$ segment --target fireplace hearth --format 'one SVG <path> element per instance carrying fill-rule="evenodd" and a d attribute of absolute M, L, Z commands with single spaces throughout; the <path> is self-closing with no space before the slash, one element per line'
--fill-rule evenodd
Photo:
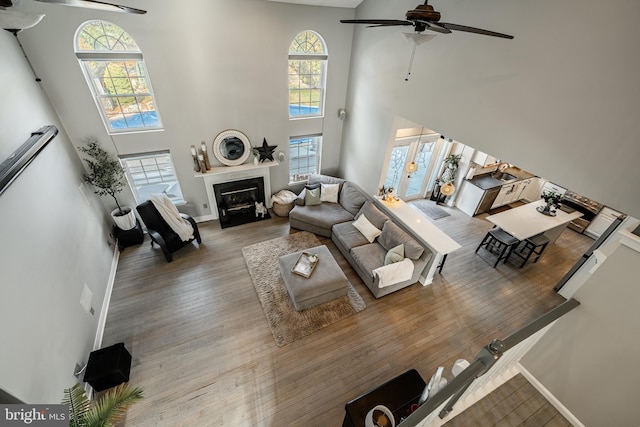
<path fill-rule="evenodd" d="M 225 228 L 270 218 L 268 211 L 263 217 L 260 215 L 256 215 L 256 202 L 265 204 L 265 200 L 264 181 L 262 177 L 254 178 L 240 180 L 215 184 L 213 186 L 221 228 Z"/>

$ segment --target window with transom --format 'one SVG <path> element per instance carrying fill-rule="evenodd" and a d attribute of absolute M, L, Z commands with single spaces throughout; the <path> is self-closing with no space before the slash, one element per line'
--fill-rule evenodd
<path fill-rule="evenodd" d="M 148 72 L 141 51 L 133 38 L 119 26 L 106 21 L 95 20 L 84 23 L 77 30 L 75 40 L 75 52 L 108 132 L 112 134 L 137 131 L 162 129 L 162 123 L 157 108 Z"/>
<path fill-rule="evenodd" d="M 323 115 L 327 62 L 328 58 L 326 46 L 320 35 L 312 31 L 307 30 L 300 33 L 295 37 L 290 46 L 288 59 L 289 65 L 289 118 L 317 117 Z"/>

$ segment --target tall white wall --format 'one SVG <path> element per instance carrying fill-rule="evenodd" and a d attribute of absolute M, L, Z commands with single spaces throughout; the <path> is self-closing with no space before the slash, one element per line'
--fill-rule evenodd
<path fill-rule="evenodd" d="M 354 17 L 354 9 L 303 6 L 257 0 L 196 0 L 186 3 L 139 0 L 127 4 L 148 10 L 147 15 L 131 15 L 57 6 L 32 2 L 21 7 L 45 12 L 47 16 L 41 23 L 23 34 L 24 44 L 74 144 L 81 144 L 84 138 L 93 135 L 112 151 L 123 154 L 170 149 L 185 198 L 190 204 L 183 209 L 194 216 L 208 215 L 211 211 L 202 207 L 208 200 L 202 179 L 195 178 L 189 147 L 206 140 L 211 160 L 216 161 L 210 149 L 214 138 L 221 130 L 234 129 L 244 132 L 254 146 L 262 144 L 263 138 L 287 155 L 285 165 L 271 170 L 273 192 L 288 186 L 288 136 L 323 133 L 322 170 L 329 173 L 338 171 L 342 125 L 336 112 L 345 105 L 352 32 L 350 27 L 339 23 L 340 19 Z M 165 127 L 164 131 L 108 136 L 73 51 L 74 33 L 81 24 L 89 19 L 103 19 L 116 23 L 132 35 L 142 49 Z M 288 121 L 288 48 L 294 37 L 303 30 L 315 30 L 325 39 L 329 53 L 327 89 L 324 119 Z M 129 194 L 124 196 L 128 204 L 134 203 Z"/>
<path fill-rule="evenodd" d="M 478 27 L 514 35 L 513 41 L 461 32 L 436 37 L 417 48 L 410 80 L 405 81 L 412 45 L 401 36 L 402 31 L 411 31 L 411 27 L 368 28 L 355 25 L 347 108 L 351 113 L 344 126 L 341 168 L 346 176 L 373 192 L 380 175 L 386 147 L 395 131 L 398 118 L 406 119 L 515 164 L 636 217 L 640 217 L 640 199 L 637 188 L 640 173 L 636 164 L 640 156 L 639 132 L 640 88 L 636 80 L 640 72 L 640 56 L 634 54 L 636 40 L 640 40 L 640 4 L 631 0 L 615 0 L 606 4 L 580 0 L 523 2 L 503 0 L 454 0 L 432 2 L 444 21 Z M 403 18 L 405 11 L 416 7 L 417 0 L 365 0 L 356 10 L 357 18 Z"/>
<path fill-rule="evenodd" d="M 558 321 L 522 359 L 521 364 L 586 426 L 634 426 L 640 423 L 640 409 L 637 404 L 637 386 L 640 381 L 640 371 L 635 367 L 640 357 L 640 344 L 637 339 L 637 332 L 640 328 L 640 320 L 637 309 L 637 302 L 640 297 L 637 281 L 640 271 L 640 239 L 636 238 L 634 244 L 618 246 L 573 296 L 581 305 Z"/>
<path fill-rule="evenodd" d="M 0 157 L 3 161 L 29 138 L 30 134 L 45 125 L 56 125 L 60 132 L 0 197 L 0 323 L 0 388 L 26 403 L 59 403 L 64 389 L 73 385 L 76 380 L 72 375 L 76 363 L 86 361 L 92 348 L 114 253 L 107 243 L 109 231 L 103 206 L 87 188 L 86 200 L 80 191 L 82 164 L 45 94 L 37 84 L 13 36 L 8 32 L 0 31 Z M 84 283 L 93 293 L 94 316 L 86 313 L 79 304 Z"/>

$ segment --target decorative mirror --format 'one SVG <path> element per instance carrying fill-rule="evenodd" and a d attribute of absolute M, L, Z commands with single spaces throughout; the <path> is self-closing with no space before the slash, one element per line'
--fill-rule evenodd
<path fill-rule="evenodd" d="M 225 165 L 232 166 L 243 164 L 248 158 L 251 153 L 251 146 L 248 137 L 242 132 L 235 130 L 225 130 L 217 135 L 214 140 L 212 150 L 216 158 Z"/>

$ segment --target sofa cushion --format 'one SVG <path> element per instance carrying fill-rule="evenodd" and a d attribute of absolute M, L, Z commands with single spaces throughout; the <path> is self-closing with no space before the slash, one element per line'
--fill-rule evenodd
<path fill-rule="evenodd" d="M 369 243 L 365 236 L 354 227 L 352 221 L 348 221 L 340 224 L 335 224 L 332 229 L 332 238 L 337 240 L 344 248 L 350 249 L 357 246 L 361 246 Z"/>
<path fill-rule="evenodd" d="M 390 218 L 383 213 L 369 200 L 367 200 L 358 212 L 355 217 L 357 218 L 362 214 L 366 215 L 367 219 L 378 229 L 382 229 L 385 223 L 389 219 Z"/>
<path fill-rule="evenodd" d="M 365 195 L 360 188 L 356 185 L 348 181 L 344 183 L 340 192 L 339 201 L 342 206 L 353 215 L 355 216 L 361 208 L 367 199 Z M 381 226 L 377 228 L 381 228 Z"/>
<path fill-rule="evenodd" d="M 377 243 L 370 243 L 352 248 L 350 252 L 354 260 L 362 270 L 367 272 L 373 280 L 373 270 L 384 265 L 384 259 L 387 251 L 382 246 Z"/>
<path fill-rule="evenodd" d="M 405 257 L 404 256 L 404 243 L 390 249 L 385 256 L 384 265 L 386 265 L 402 261 Z"/>
<path fill-rule="evenodd" d="M 318 205 L 301 207 L 297 206 L 290 212 L 289 217 L 299 222 L 315 225 L 328 230 L 331 230 L 332 225 L 353 220 L 353 216 L 339 204 L 329 203 L 323 203 Z"/>
<path fill-rule="evenodd" d="M 378 239 L 378 243 L 387 251 L 400 244 L 404 244 L 405 256 L 413 260 L 418 260 L 424 251 L 423 247 L 398 226 L 389 220 L 384 225 L 381 233 Z"/>
<path fill-rule="evenodd" d="M 325 202 L 338 203 L 338 198 L 340 186 L 339 184 L 327 184 L 321 183 L 321 187 L 320 200 L 321 202 Z"/>
<path fill-rule="evenodd" d="M 381 234 L 381 230 L 375 227 L 367 218 L 363 213 L 356 220 L 352 222 L 353 226 L 371 243 Z"/>
<path fill-rule="evenodd" d="M 345 180 L 340 178 L 319 174 L 310 174 L 307 180 L 309 184 L 322 184 L 320 183 L 329 184 L 339 184 L 341 190 Z"/>
<path fill-rule="evenodd" d="M 308 189 L 305 189 L 305 203 L 304 201 L 305 206 L 310 206 L 317 205 L 321 204 L 320 194 L 321 190 L 320 188 L 310 189 L 306 188 Z"/>

